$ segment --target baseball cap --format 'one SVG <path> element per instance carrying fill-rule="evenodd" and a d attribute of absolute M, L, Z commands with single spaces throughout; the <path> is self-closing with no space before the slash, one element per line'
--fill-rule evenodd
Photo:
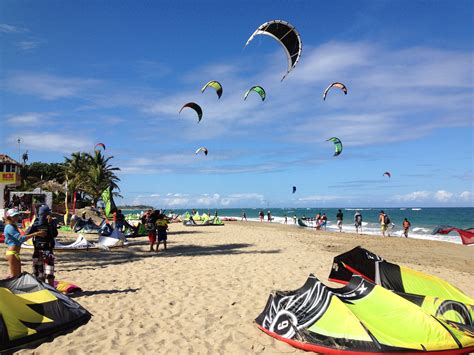
<path fill-rule="evenodd" d="M 10 209 L 9 209 L 6 214 L 7 216 L 12 217 L 16 216 L 21 214 L 21 212 L 14 208 Z"/>

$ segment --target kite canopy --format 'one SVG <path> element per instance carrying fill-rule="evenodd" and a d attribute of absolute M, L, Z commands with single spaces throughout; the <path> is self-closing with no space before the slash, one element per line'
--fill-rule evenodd
<path fill-rule="evenodd" d="M 387 171 L 388 172 L 384 172 L 383 176 L 385 176 L 385 175 L 389 177 L 390 179 L 391 177 L 391 173 Z"/>
<path fill-rule="evenodd" d="M 222 95 L 223 91 L 222 85 L 217 81 L 210 81 L 204 85 L 201 90 L 202 94 L 209 86 L 215 89 L 218 97 L 219 99 Z"/>
<path fill-rule="evenodd" d="M 450 226 L 439 226 L 434 229 L 432 233 L 433 235 L 438 234 L 442 234 L 444 235 L 449 233 L 453 231 L 458 233 L 461 239 L 463 244 L 466 245 L 474 244 L 474 228 L 470 228 L 465 230 Z"/>
<path fill-rule="evenodd" d="M 202 118 L 203 113 L 201 107 L 197 104 L 193 102 L 190 102 L 183 105 L 184 106 L 180 109 L 179 114 L 185 108 L 190 108 L 194 110 L 197 113 L 198 117 L 198 124 Z"/>
<path fill-rule="evenodd" d="M 352 275 L 358 275 L 371 282 L 393 291 L 419 295 L 436 297 L 474 305 L 474 300 L 455 287 L 444 280 L 434 276 L 388 262 L 379 256 L 359 246 L 349 251 L 336 256 L 333 261 L 332 269 L 329 276 L 329 280 L 334 282 L 345 283 L 350 282 Z"/>
<path fill-rule="evenodd" d="M 437 312 L 446 300 L 429 300 L 426 306 L 423 298 L 405 297 L 370 282 L 359 276 L 352 276 L 347 285 L 341 289 L 329 288 L 314 276 L 310 275 L 303 287 L 294 291 L 276 291 L 271 294 L 264 310 L 255 320 L 259 328 L 268 334 L 291 345 L 304 350 L 327 354 L 363 354 L 368 353 L 399 354 L 438 353 L 442 351 L 451 354 L 464 354 L 474 350 L 474 339 L 472 335 L 472 324 L 452 321 Z M 461 308 L 467 306 L 457 302 Z"/>
<path fill-rule="evenodd" d="M 293 195 L 296 191 L 296 186 L 293 186 L 292 191 Z"/>
<path fill-rule="evenodd" d="M 347 88 L 344 84 L 337 82 L 335 82 L 328 86 L 324 92 L 323 96 L 323 100 L 325 100 L 328 93 L 330 89 L 334 87 L 339 88 L 343 91 L 346 96 L 348 91 Z"/>
<path fill-rule="evenodd" d="M 244 97 L 244 102 L 247 98 L 247 97 L 252 91 L 258 93 L 260 96 L 262 101 L 264 101 L 266 97 L 266 93 L 264 89 L 260 86 L 252 86 L 250 89 L 245 92 Z"/>
<path fill-rule="evenodd" d="M 331 137 L 333 138 L 330 138 L 326 141 L 330 141 L 334 143 L 335 147 L 335 151 L 334 156 L 336 156 L 340 155 L 343 149 L 342 143 L 339 138 L 335 137 Z"/>
<path fill-rule="evenodd" d="M 296 65 L 301 55 L 302 48 L 302 44 L 300 36 L 294 26 L 287 22 L 282 20 L 272 20 L 261 25 L 248 39 L 245 46 L 247 46 L 253 39 L 257 35 L 267 35 L 277 40 L 283 47 L 286 53 L 288 62 L 288 68 L 286 73 L 281 80 L 283 81 L 288 74 Z"/>
<path fill-rule="evenodd" d="M 104 150 L 106 150 L 106 147 L 104 143 L 97 143 L 94 148 L 94 150 L 97 150 L 98 147 L 100 147 Z"/>
<path fill-rule="evenodd" d="M 68 333 L 90 321 L 91 314 L 77 303 L 50 286 L 39 281 L 30 274 L 24 273 L 16 277 L 0 281 L 0 352 L 11 352 L 26 348 L 33 348 L 43 342 L 49 341 L 58 336 Z"/>
<path fill-rule="evenodd" d="M 195 153 L 196 155 L 201 152 L 205 152 L 204 153 L 207 157 L 208 153 L 208 149 L 204 147 L 201 147 L 197 149 Z"/>

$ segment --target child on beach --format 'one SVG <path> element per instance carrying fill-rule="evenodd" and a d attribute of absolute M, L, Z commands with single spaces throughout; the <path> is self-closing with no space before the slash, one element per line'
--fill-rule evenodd
<path fill-rule="evenodd" d="M 411 223 L 409 222 L 407 218 L 405 218 L 403 222 L 403 226 L 404 232 L 403 232 L 405 237 L 408 238 L 408 236 L 409 228 L 411 227 Z"/>
<path fill-rule="evenodd" d="M 159 249 L 160 242 L 163 242 L 164 246 L 164 251 L 168 250 L 167 249 L 167 239 L 168 221 L 164 215 L 160 214 L 157 221 L 156 220 L 157 230 L 158 240 L 156 250 L 158 253 Z"/>

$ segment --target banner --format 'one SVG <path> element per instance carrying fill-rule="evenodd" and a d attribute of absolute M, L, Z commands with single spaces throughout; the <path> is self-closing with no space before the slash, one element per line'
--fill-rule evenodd
<path fill-rule="evenodd" d="M 17 180 L 17 174 L 14 172 L 1 172 L 0 175 L 0 183 L 7 184 L 16 184 Z"/>

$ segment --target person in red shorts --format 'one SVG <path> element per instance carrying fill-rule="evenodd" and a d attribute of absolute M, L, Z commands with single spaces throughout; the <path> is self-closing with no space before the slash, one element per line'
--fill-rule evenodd
<path fill-rule="evenodd" d="M 154 211 L 148 210 L 145 215 L 144 217 L 145 223 L 145 227 L 148 233 L 148 237 L 150 245 L 150 250 L 148 251 L 154 251 L 154 245 L 156 242 L 156 225 L 155 225 L 158 218 L 158 211 Z"/>

